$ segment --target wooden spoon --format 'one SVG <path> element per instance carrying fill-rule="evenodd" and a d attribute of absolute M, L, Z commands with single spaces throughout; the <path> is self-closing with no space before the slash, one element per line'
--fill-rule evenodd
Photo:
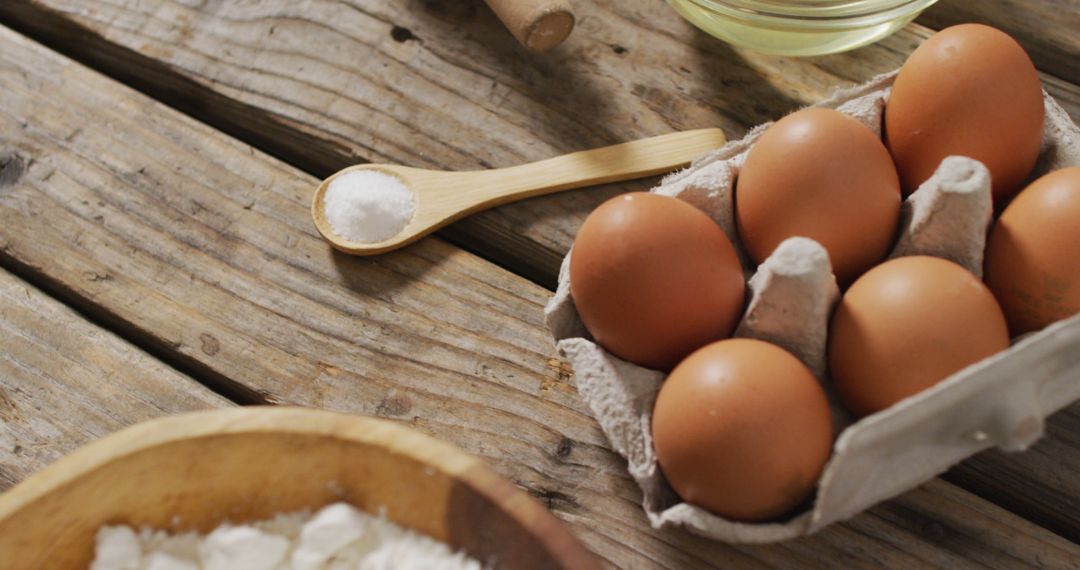
<path fill-rule="evenodd" d="M 684 167 L 700 156 L 723 145 L 727 141 L 723 132 L 718 127 L 668 134 L 586 151 L 577 152 L 533 163 L 493 170 L 454 172 L 427 170 L 387 164 L 369 164 L 353 166 L 339 171 L 322 182 L 314 194 L 312 214 L 317 230 L 335 248 L 348 254 L 369 255 L 382 253 L 402 247 L 456 220 L 485 209 L 522 199 L 577 188 L 650 176 Z M 369 243 L 351 241 L 336 233 L 326 219 L 324 200 L 328 186 L 337 176 L 364 168 L 398 177 L 412 190 L 414 199 L 414 216 L 397 235 L 384 241 Z"/>

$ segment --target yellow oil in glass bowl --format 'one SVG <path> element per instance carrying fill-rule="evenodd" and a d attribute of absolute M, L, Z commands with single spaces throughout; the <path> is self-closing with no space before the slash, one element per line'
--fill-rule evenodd
<path fill-rule="evenodd" d="M 875 42 L 895 32 L 911 21 L 923 10 L 933 4 L 935 0 L 675 0 L 667 0 L 681 15 L 701 29 L 731 44 L 767 53 L 798 56 L 819 55 L 846 51 Z"/>

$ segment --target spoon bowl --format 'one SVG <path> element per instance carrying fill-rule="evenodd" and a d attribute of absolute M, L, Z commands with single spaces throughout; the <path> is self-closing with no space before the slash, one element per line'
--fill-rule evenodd
<path fill-rule="evenodd" d="M 571 189 L 656 175 L 687 166 L 692 160 L 725 144 L 726 138 L 721 129 L 711 128 L 669 134 L 565 155 L 532 163 L 499 169 L 455 172 L 421 169 L 389 164 L 367 164 L 348 167 L 326 178 L 316 190 L 312 205 L 312 216 L 317 230 L 336 250 L 355 255 L 374 255 L 403 247 L 452 222 L 482 210 L 522 199 Z M 334 230 L 326 216 L 325 196 L 330 183 L 346 173 L 368 170 L 396 177 L 413 192 L 414 214 L 397 235 L 379 242 L 361 242 L 349 240 Z"/>

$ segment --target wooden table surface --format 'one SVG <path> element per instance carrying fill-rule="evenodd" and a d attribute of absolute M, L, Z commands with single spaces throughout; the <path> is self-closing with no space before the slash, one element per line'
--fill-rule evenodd
<path fill-rule="evenodd" d="M 356 161 L 383 161 L 443 169 L 502 167 L 571 151 L 684 129 L 721 126 L 730 137 L 897 65 L 936 28 L 975 19 L 1002 27 L 1027 46 L 1050 92 L 1080 121 L 1080 1 L 943 0 L 907 28 L 878 44 L 843 55 L 802 59 L 767 56 L 729 47 L 692 28 L 659 0 L 577 0 L 578 27 L 565 45 L 541 57 L 522 51 L 480 0 L 2 0 L 0 18 L 0 490 L 89 441 L 141 420 L 196 409 L 267 403 L 309 406 L 395 419 L 478 454 L 545 503 L 614 568 L 796 567 L 1080 567 L 1080 404 L 1051 417 L 1046 437 L 1025 454 L 983 453 L 921 487 L 808 538 L 773 545 L 737 547 L 647 526 L 637 489 L 575 391 L 571 369 L 557 357 L 541 318 L 560 261 L 587 212 L 614 193 L 650 188 L 655 179 L 565 193 L 506 206 L 467 219 L 400 252 L 363 260 L 334 253 L 319 239 L 308 216 L 309 200 L 318 178 Z"/>

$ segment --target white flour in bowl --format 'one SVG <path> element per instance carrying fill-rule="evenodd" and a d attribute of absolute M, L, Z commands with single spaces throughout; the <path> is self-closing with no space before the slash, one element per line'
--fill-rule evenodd
<path fill-rule="evenodd" d="M 95 558 L 90 570 L 437 570 L 482 570 L 482 564 L 460 552 L 452 552 L 446 544 L 398 525 L 381 516 L 373 516 L 344 503 L 337 503 L 324 508 L 313 515 L 305 512 L 278 515 L 274 518 L 245 525 L 223 524 L 206 536 L 190 533 L 174 535 L 145 528 L 137 531 L 129 526 L 104 526 L 98 532 Z"/>

